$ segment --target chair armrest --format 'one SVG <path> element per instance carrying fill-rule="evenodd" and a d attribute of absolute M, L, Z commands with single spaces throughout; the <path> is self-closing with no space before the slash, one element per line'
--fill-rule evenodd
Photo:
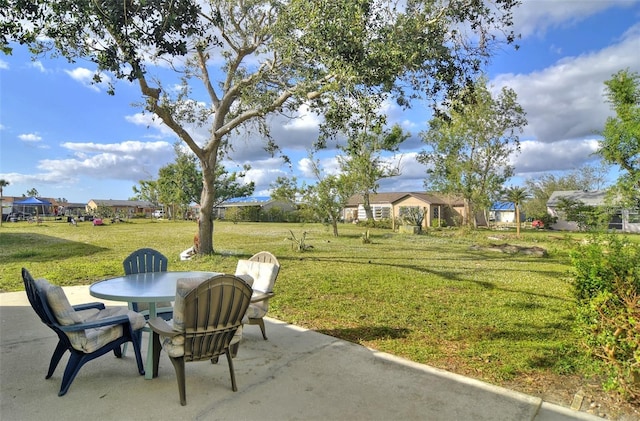
<path fill-rule="evenodd" d="M 150 327 L 154 332 L 166 337 L 172 337 L 183 334 L 183 332 L 180 332 L 173 329 L 165 320 L 160 317 L 155 317 L 157 318 L 147 320 Z"/>
<path fill-rule="evenodd" d="M 265 293 L 259 292 L 254 295 L 252 295 L 250 302 L 255 303 L 267 300 L 276 295 L 275 294 L 274 292 L 267 292 Z"/>
<path fill-rule="evenodd" d="M 100 310 L 105 309 L 105 307 L 104 303 L 100 302 L 93 302 L 89 303 L 86 303 L 72 306 L 74 310 L 78 311 L 83 310 L 95 308 Z"/>
<path fill-rule="evenodd" d="M 92 328 L 96 328 L 104 326 L 114 326 L 120 324 L 131 323 L 127 315 L 119 315 L 117 316 L 107 317 L 89 322 L 73 324 L 74 325 L 59 326 L 64 332 L 78 331 Z"/>

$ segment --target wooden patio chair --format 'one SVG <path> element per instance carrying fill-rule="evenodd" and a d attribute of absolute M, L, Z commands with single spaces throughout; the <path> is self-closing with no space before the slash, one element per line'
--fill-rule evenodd
<path fill-rule="evenodd" d="M 237 391 L 235 376 L 230 348 L 231 341 L 242 323 L 242 319 L 250 303 L 252 290 L 248 284 L 236 276 L 224 274 L 205 279 L 182 279 L 177 282 L 174 315 L 172 326 L 160 317 L 149 320 L 154 342 L 153 349 L 154 373 L 158 373 L 160 350 L 161 346 L 167 353 L 175 369 L 178 385 L 181 405 L 186 405 L 185 362 L 202 361 L 216 361 L 219 355 L 225 354 L 227 358 L 233 391 Z"/>
<path fill-rule="evenodd" d="M 258 325 L 262 333 L 263 339 L 267 340 L 263 318 L 267 314 L 269 306 L 269 300 L 275 295 L 273 288 L 279 273 L 280 265 L 277 259 L 272 253 L 265 251 L 257 253 L 247 260 L 240 260 L 236 268 L 236 275 L 244 279 L 252 286 L 253 292 L 252 300 L 246 315 L 244 322 L 251 325 Z"/>

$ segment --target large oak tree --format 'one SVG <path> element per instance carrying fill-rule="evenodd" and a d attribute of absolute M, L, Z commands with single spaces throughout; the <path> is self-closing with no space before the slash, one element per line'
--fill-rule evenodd
<path fill-rule="evenodd" d="M 200 233 L 201 253 L 213 253 L 213 206 L 216 196 L 214 179 L 220 154 L 234 145 L 233 132 L 252 124 L 260 130 L 262 146 L 274 153 L 278 144 L 270 137 L 266 117 L 275 113 L 294 113 L 305 100 L 314 108 L 337 119 L 332 124 L 339 126 L 342 113 L 330 114 L 331 110 L 342 109 L 356 93 L 379 98 L 394 97 L 401 105 L 408 105 L 416 95 L 438 103 L 470 82 L 499 42 L 513 42 L 511 10 L 518 0 L 409 0 L 405 2 L 377 0 L 156 0 L 152 1 L 138 0 L 0 0 L 0 50 L 10 52 L 16 42 L 27 44 L 35 54 L 50 53 L 64 56 L 70 60 L 87 59 L 95 63 L 96 81 L 106 72 L 116 78 L 137 83 L 144 99 L 144 109 L 158 118 L 189 146 L 200 162 L 203 178 Z M 178 73 L 184 85 L 177 92 L 170 89 L 175 81 L 158 79 L 155 65 L 170 65 Z M 206 127 L 210 137 L 199 144 L 191 127 Z M 207 94 L 206 101 L 194 94 L 203 90 Z"/>
<path fill-rule="evenodd" d="M 421 135 L 428 148 L 419 154 L 418 161 L 426 165 L 428 174 L 424 185 L 440 191 L 458 195 L 464 199 L 465 207 L 464 224 L 476 226 L 475 211 L 479 209 L 487 209 L 493 200 L 497 198 L 505 183 L 513 174 L 513 167 L 509 162 L 510 155 L 519 150 L 519 134 L 527 123 L 524 110 L 517 102 L 517 94 L 511 89 L 505 88 L 494 98 L 486 85 L 486 79 L 480 78 L 475 85 L 465 92 L 466 102 L 454 104 L 448 109 L 446 116 L 437 116 L 431 120 L 429 129 Z"/>

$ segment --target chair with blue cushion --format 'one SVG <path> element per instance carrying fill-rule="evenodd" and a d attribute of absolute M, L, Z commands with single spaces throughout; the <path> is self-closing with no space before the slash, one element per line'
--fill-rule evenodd
<path fill-rule="evenodd" d="M 71 306 L 62 288 L 43 279 L 35 280 L 24 267 L 22 273 L 26 293 L 31 305 L 44 324 L 50 328 L 57 334 L 59 341 L 51 358 L 46 378 L 51 377 L 65 352 L 69 350 L 70 356 L 63 375 L 59 396 L 65 395 L 83 364 L 112 351 L 118 359 L 122 357 L 121 346 L 132 341 L 139 374 L 145 374 L 141 356 L 139 335 L 137 334 L 145 325 L 145 318 L 138 313 L 119 307 L 106 309 L 103 303 L 93 303 Z"/>

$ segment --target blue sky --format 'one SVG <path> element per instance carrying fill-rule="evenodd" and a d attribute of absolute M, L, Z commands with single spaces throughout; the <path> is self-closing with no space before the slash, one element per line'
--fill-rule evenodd
<path fill-rule="evenodd" d="M 107 95 L 103 86 L 90 86 L 91 63 L 79 61 L 74 64 L 48 59 L 33 63 L 25 49 L 16 48 L 11 56 L 0 55 L 0 177 L 11 182 L 4 190 L 6 196 L 21 196 L 34 187 L 43 197 L 64 198 L 71 202 L 86 202 L 91 199 L 127 199 L 133 195 L 132 187 L 140 180 L 156 178 L 159 168 L 173 161 L 173 148 L 176 138 L 170 131 L 140 113 L 140 107 L 132 106 L 141 99 L 137 85 L 117 82 L 115 96 Z M 493 89 L 507 86 L 515 90 L 529 122 L 521 137 L 521 153 L 511 158 L 517 174 L 508 184 L 521 184 L 527 178 L 551 172 L 559 174 L 597 161 L 593 154 L 597 150 L 598 132 L 611 112 L 603 96 L 604 81 L 621 68 L 640 72 L 640 0 L 525 0 L 515 14 L 516 32 L 523 34 L 518 52 L 507 46 L 493 60 L 487 72 Z M 273 158 L 261 149 L 251 135 L 235 136 L 233 159 L 225 164 L 232 170 L 248 162 L 252 167 L 246 178 L 256 183 L 256 195 L 268 195 L 269 185 L 279 176 L 295 176 L 312 184 L 306 151 L 317 137 L 318 118 L 301 110 L 299 120 L 272 119 L 273 136 L 293 162 L 291 168 L 277 157 Z M 429 112 L 418 107 L 406 112 L 389 105 L 388 114 L 391 122 L 400 124 L 413 135 L 402 145 L 400 153 L 386 159 L 400 162 L 402 175 L 382 182 L 379 191 L 422 191 L 426 168 L 414 160 L 423 147 L 417 135 L 428 126 Z M 322 165 L 329 172 L 336 168 L 334 149 L 327 149 L 320 156 Z M 609 181 L 616 178 L 613 169 Z"/>

